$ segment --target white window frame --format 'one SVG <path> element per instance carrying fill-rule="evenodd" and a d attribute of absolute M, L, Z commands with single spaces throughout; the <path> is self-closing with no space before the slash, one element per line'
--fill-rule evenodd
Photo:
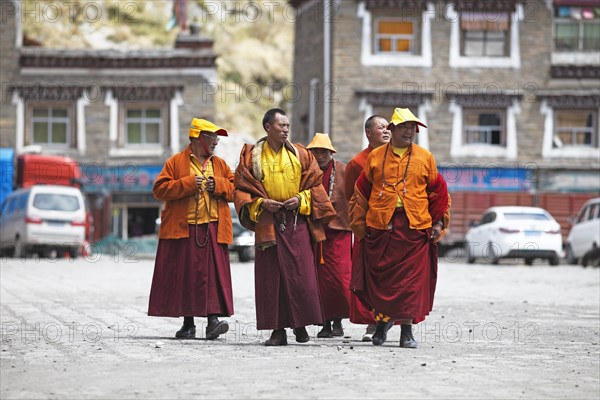
<path fill-rule="evenodd" d="M 410 22 L 413 27 L 413 32 L 411 35 L 399 34 L 379 34 L 376 30 L 373 34 L 373 54 L 378 55 L 384 54 L 389 55 L 415 55 L 415 48 L 416 36 L 415 32 L 418 22 L 413 18 L 376 17 L 374 22 L 374 26 L 377 27 L 380 22 Z M 392 49 L 388 52 L 378 50 L 378 44 L 380 39 L 388 39 L 391 41 Z M 395 49 L 397 40 L 405 40 L 409 41 L 409 51 L 398 51 Z"/>
<path fill-rule="evenodd" d="M 506 131 L 505 126 L 506 116 L 504 111 L 501 111 L 501 124 L 497 126 L 483 126 L 479 125 L 473 126 L 463 126 L 464 134 L 463 139 L 466 146 L 476 145 L 480 144 L 484 144 L 492 146 L 500 146 L 504 148 L 505 144 L 495 144 L 491 143 L 491 129 L 489 128 L 497 128 L 501 133 L 501 138 L 500 142 L 505 142 Z M 490 139 L 490 140 L 485 143 L 477 142 L 477 143 L 469 141 L 468 138 L 471 134 L 470 131 L 474 131 L 476 130 L 485 133 L 486 137 Z M 480 108 L 475 107 L 467 109 L 469 110 L 475 111 L 480 114 L 484 113 L 486 111 Z M 489 114 L 496 113 L 498 109 L 490 109 Z M 463 110 L 463 118 L 465 113 L 465 110 Z"/>
<path fill-rule="evenodd" d="M 140 146 L 145 147 L 151 147 L 162 146 L 162 140 L 164 133 L 164 108 L 157 105 L 156 107 L 149 105 L 151 106 L 137 107 L 125 107 L 124 112 L 124 127 L 123 131 L 124 139 L 123 137 L 125 147 L 136 147 Z M 129 136 L 128 127 L 129 123 L 139 123 L 141 127 L 141 133 L 140 143 L 128 143 Z M 146 125 L 150 124 L 158 124 L 158 142 L 149 143 L 146 139 Z M 146 114 L 148 110 L 158 110 L 160 115 L 157 117 L 147 117 Z M 129 111 L 141 111 L 141 117 L 129 117 L 128 115 Z"/>
<path fill-rule="evenodd" d="M 165 149 L 165 130 L 168 125 L 169 132 L 168 141 L 171 154 L 175 154 L 180 150 L 179 131 L 179 114 L 178 110 L 183 104 L 182 96 L 180 91 L 176 91 L 173 98 L 169 102 L 164 104 L 149 105 L 148 109 L 154 107 L 160 108 L 163 121 L 159 144 L 126 146 L 125 115 L 128 108 L 126 104 L 122 105 L 123 109 L 120 111 L 120 105 L 117 98 L 113 96 L 112 90 L 107 90 L 105 96 L 105 104 L 109 109 L 109 140 L 110 144 L 109 153 L 109 157 L 119 158 L 124 157 L 158 157 L 162 156 Z M 123 123 L 119 124 L 120 112 L 124 114 L 123 119 Z M 119 146 L 120 136 L 123 136 L 123 147 Z M 168 120 L 168 124 L 163 122 Z"/>
<path fill-rule="evenodd" d="M 571 145 L 560 148 L 554 148 L 553 143 L 555 131 L 555 119 L 554 108 L 548 105 L 547 101 L 543 100 L 540 107 L 540 112 L 544 117 L 544 133 L 542 147 L 542 158 L 586 158 L 598 161 L 600 160 L 600 147 L 584 146 Z M 598 120 L 600 116 L 600 109 L 598 109 L 596 115 L 596 143 L 600 143 L 600 124 Z"/>
<path fill-rule="evenodd" d="M 516 159 L 518 154 L 517 149 L 517 140 L 516 117 L 521 112 L 520 103 L 514 99 L 512 105 L 508 106 L 505 111 L 505 131 L 506 143 L 504 146 L 487 144 L 472 144 L 465 143 L 463 124 L 464 107 L 459 104 L 454 100 L 450 100 L 449 110 L 453 117 L 450 153 L 451 157 L 499 158 L 512 159 Z M 481 107 L 471 107 L 475 109 Z"/>
<path fill-rule="evenodd" d="M 556 30 L 556 23 L 562 21 L 578 21 L 573 19 L 557 17 L 555 15 L 555 6 L 550 6 L 549 8 L 552 14 L 552 44 L 551 65 L 564 65 L 568 64 L 573 65 L 600 65 L 600 51 L 585 51 L 581 50 L 575 51 L 570 51 L 558 50 L 555 48 Z M 583 39 L 581 30 L 580 32 L 579 41 Z M 580 24 L 580 30 L 582 29 L 582 24 Z"/>
<path fill-rule="evenodd" d="M 31 145 L 39 145 L 53 147 L 70 147 L 71 141 L 72 127 L 70 115 L 71 113 L 69 106 L 62 107 L 62 106 L 47 105 L 42 103 L 31 106 L 31 118 L 30 125 Z M 52 142 L 52 125 L 55 123 L 64 123 L 66 126 L 66 142 L 62 143 L 58 143 Z M 48 130 L 48 142 L 35 142 L 35 136 L 34 127 L 36 123 L 46 123 Z M 53 110 L 62 110 L 66 111 L 66 117 L 55 117 L 51 114 Z M 47 115 L 43 117 L 34 115 L 36 109 L 41 109 L 46 111 Z"/>
<path fill-rule="evenodd" d="M 417 55 L 403 52 L 399 53 L 376 53 L 373 51 L 374 47 L 374 40 L 372 19 L 373 19 L 372 13 L 367 9 L 364 0 L 358 4 L 357 18 L 362 19 L 361 61 L 362 66 L 395 66 L 418 67 L 432 67 L 432 59 L 431 28 L 432 21 L 435 17 L 435 8 L 433 2 L 427 2 L 426 10 L 423 11 L 420 26 L 421 32 L 421 54 Z"/>
<path fill-rule="evenodd" d="M 514 12 L 510 14 L 510 29 L 509 56 L 504 57 L 492 56 L 488 56 L 474 57 L 461 55 L 461 36 L 460 17 L 453 4 L 449 4 L 446 10 L 446 18 L 451 24 L 450 44 L 449 55 L 449 66 L 452 68 L 471 68 L 475 67 L 484 68 L 521 68 L 519 26 L 524 17 L 524 13 L 522 4 L 516 4 L 516 8 Z"/>
<path fill-rule="evenodd" d="M 583 50 L 584 30 L 584 23 L 593 23 L 593 21 L 600 25 L 600 20 L 596 19 L 592 20 L 578 20 L 566 18 L 557 18 L 555 17 L 553 21 L 553 47 L 554 51 L 560 52 L 573 53 L 593 53 L 593 51 L 587 50 Z M 556 50 L 556 30 L 557 25 L 562 23 L 578 23 L 578 41 L 576 50 L 561 50 Z"/>

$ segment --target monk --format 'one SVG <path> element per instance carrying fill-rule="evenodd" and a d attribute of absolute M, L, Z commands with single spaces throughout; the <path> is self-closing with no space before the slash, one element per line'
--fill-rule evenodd
<path fill-rule="evenodd" d="M 235 173 L 235 206 L 242 225 L 255 232 L 256 251 L 255 256 L 255 285 L 257 330 L 272 329 L 271 337 L 264 344 L 268 346 L 278 346 L 287 345 L 287 334 L 285 328 L 291 327 L 298 343 L 310 341 L 306 325 L 322 325 L 323 318 L 319 295 L 317 274 L 311 245 L 325 240 L 324 226 L 335 217 L 335 211 L 322 184 L 322 173 L 313 155 L 302 145 L 289 143 L 288 139 L 290 124 L 286 113 L 280 109 L 271 109 L 263 117 L 263 127 L 268 135 L 254 144 L 247 144 L 242 148 L 239 164 Z"/>
<path fill-rule="evenodd" d="M 219 321 L 218 317 L 234 315 L 228 244 L 232 242 L 232 222 L 228 202 L 233 200 L 233 174 L 225 161 L 213 154 L 220 136 L 227 136 L 227 131 L 206 120 L 194 118 L 188 132 L 190 144 L 186 149 L 168 159 L 152 188 L 156 198 L 165 202 L 165 207 L 161 214 L 159 241 L 149 301 L 148 316 L 184 317 L 183 325 L 174 337 L 185 339 L 194 338 L 196 333 L 194 317 L 207 317 L 206 339 L 213 340 L 229 330 L 227 321 Z"/>
<path fill-rule="evenodd" d="M 390 143 L 373 150 L 368 158 L 363 172 L 356 182 L 354 194 L 350 202 L 350 214 L 351 226 L 355 235 L 362 240 L 350 286 L 364 303 L 374 310 L 375 317 L 378 322 L 372 341 L 374 345 L 382 345 L 387 340 L 387 332 L 396 320 L 401 322 L 400 347 L 413 348 L 419 346 L 412 335 L 412 324 L 423 321 L 432 309 L 437 277 L 437 243 L 449 221 L 450 200 L 445 182 L 438 172 L 435 160 L 431 153 L 413 142 L 419 126 L 427 127 L 408 109 L 396 108 L 389 127 L 392 134 Z"/>
<path fill-rule="evenodd" d="M 364 150 L 359 153 L 347 164 L 345 174 L 345 195 L 348 202 L 354 193 L 354 187 L 357 179 L 362 172 L 366 163 L 367 158 L 373 149 L 388 143 L 390 139 L 390 133 L 388 129 L 388 122 L 384 117 L 377 115 L 372 115 L 366 120 L 364 129 L 369 145 Z M 376 326 L 376 322 L 372 312 L 363 305 L 353 292 L 351 292 L 350 305 L 350 322 L 357 324 L 363 324 L 367 325 L 366 331 L 362 338 L 362 342 L 370 342 Z M 355 238 L 353 249 L 353 255 L 357 250 L 360 242 Z"/>
<path fill-rule="evenodd" d="M 352 235 L 348 218 L 348 202 L 344 193 L 345 164 L 334 159 L 333 155 L 336 151 L 332 144 L 328 134 L 316 133 L 312 141 L 307 147 L 313 154 L 323 174 L 322 183 L 337 214 L 336 218 L 325 227 L 326 240 L 314 246 L 315 260 L 317 267 L 319 286 L 319 290 L 325 323 L 317 335 L 318 338 L 331 338 L 345 335 L 341 320 L 349 317 L 350 292 L 349 287 L 352 266 L 351 257 Z"/>

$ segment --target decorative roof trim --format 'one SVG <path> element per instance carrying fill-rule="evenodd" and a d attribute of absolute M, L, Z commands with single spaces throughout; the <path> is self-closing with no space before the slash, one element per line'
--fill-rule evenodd
<path fill-rule="evenodd" d="M 414 107 L 422 104 L 427 100 L 433 98 L 433 93 L 427 92 L 414 92 L 392 91 L 382 91 L 363 89 L 359 89 L 355 91 L 356 95 L 360 97 L 369 103 L 376 106 L 391 106 Z"/>
<path fill-rule="evenodd" d="M 523 97 L 523 94 L 505 93 L 471 93 L 467 94 L 461 93 L 446 93 L 446 96 L 449 101 L 454 101 L 459 105 L 464 107 L 485 108 L 505 108 L 511 106 L 515 100 L 520 102 Z"/>
<path fill-rule="evenodd" d="M 72 102 L 82 97 L 83 93 L 87 88 L 86 86 L 78 85 L 67 85 L 59 83 L 51 84 L 53 83 L 44 84 L 37 83 L 33 84 L 17 84 L 8 86 L 7 91 L 10 94 L 17 92 L 25 102 Z"/>
<path fill-rule="evenodd" d="M 550 74 L 552 78 L 563 79 L 600 79 L 600 66 L 594 65 L 587 65 L 583 66 L 573 65 L 552 65 L 551 68 Z"/>
<path fill-rule="evenodd" d="M 545 100 L 550 107 L 560 109 L 573 109 L 596 108 L 600 108 L 600 94 L 581 95 L 569 94 L 552 95 L 548 94 L 539 94 L 540 99 Z"/>
<path fill-rule="evenodd" d="M 427 4 L 428 0 L 365 0 L 365 5 L 366 9 L 387 9 L 391 8 L 412 10 L 416 10 L 420 9 L 422 10 L 426 9 Z"/>
<path fill-rule="evenodd" d="M 497 0 L 493 1 L 485 0 L 456 0 L 455 4 L 456 6 L 456 10 L 460 12 L 463 11 L 481 12 L 490 11 L 499 11 L 515 12 L 517 3 L 522 2 L 519 0 Z"/>
<path fill-rule="evenodd" d="M 21 54 L 20 61 L 20 66 L 24 68 L 75 68 L 98 69 L 126 69 L 183 68 L 215 67 L 216 54 L 207 55 L 161 55 L 157 56 L 152 54 L 124 57 L 96 54 L 90 54 L 65 55 L 53 54 Z"/>
<path fill-rule="evenodd" d="M 161 101 L 162 102 L 171 100 L 177 91 L 183 91 L 183 86 L 143 86 L 135 84 L 130 84 L 126 85 L 121 85 L 112 87 L 108 86 L 103 88 L 103 90 L 112 90 L 113 98 L 114 98 L 121 102 Z"/>

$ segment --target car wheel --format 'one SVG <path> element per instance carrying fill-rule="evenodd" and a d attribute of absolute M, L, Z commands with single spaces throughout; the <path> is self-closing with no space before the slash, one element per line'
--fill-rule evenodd
<path fill-rule="evenodd" d="M 487 256 L 490 261 L 490 263 L 494 265 L 498 265 L 499 263 L 499 258 L 494 249 L 494 247 L 492 243 L 490 242 L 487 247 Z"/>
<path fill-rule="evenodd" d="M 70 257 L 74 259 L 78 258 L 80 255 L 80 247 L 71 247 L 69 251 Z"/>
<path fill-rule="evenodd" d="M 254 248 L 249 246 L 250 247 L 244 247 L 239 250 L 238 254 L 240 262 L 246 262 L 251 261 L 254 257 Z"/>
<path fill-rule="evenodd" d="M 533 258 L 528 257 L 527 259 L 526 257 L 524 261 L 526 265 L 531 266 L 532 266 L 535 259 Z"/>
<path fill-rule="evenodd" d="M 559 257 L 555 255 L 556 256 L 553 256 L 548 259 L 549 263 L 551 266 L 555 266 L 559 265 Z"/>
<path fill-rule="evenodd" d="M 17 237 L 15 240 L 14 247 L 13 257 L 16 258 L 26 258 L 26 253 L 21 239 Z"/>
<path fill-rule="evenodd" d="M 577 265 L 578 263 L 578 259 L 575 257 L 574 257 L 571 245 L 568 243 L 567 243 L 565 251 L 566 255 L 565 257 L 568 264 L 573 265 Z"/>
<path fill-rule="evenodd" d="M 465 251 L 467 263 L 472 264 L 475 262 L 475 257 L 471 252 L 471 250 L 468 242 L 465 246 Z"/>

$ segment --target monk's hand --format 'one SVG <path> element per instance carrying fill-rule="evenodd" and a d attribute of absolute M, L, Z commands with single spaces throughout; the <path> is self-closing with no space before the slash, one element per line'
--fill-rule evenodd
<path fill-rule="evenodd" d="M 298 208 L 300 204 L 300 200 L 299 200 L 298 196 L 294 196 L 284 202 L 283 205 L 287 210 L 294 210 Z"/>
<path fill-rule="evenodd" d="M 437 241 L 440 237 L 443 229 L 442 225 L 439 223 L 435 223 L 432 227 L 431 234 L 431 238 L 433 241 Z"/>
<path fill-rule="evenodd" d="M 203 189 L 204 176 L 196 176 L 195 178 L 196 184 L 198 189 Z"/>
<path fill-rule="evenodd" d="M 270 199 L 264 199 L 261 204 L 262 208 L 269 212 L 274 213 L 280 210 L 284 203 Z"/>
<path fill-rule="evenodd" d="M 213 177 L 208 177 L 210 178 L 207 178 L 206 190 L 210 193 L 213 193 L 215 189 L 215 181 Z"/>

